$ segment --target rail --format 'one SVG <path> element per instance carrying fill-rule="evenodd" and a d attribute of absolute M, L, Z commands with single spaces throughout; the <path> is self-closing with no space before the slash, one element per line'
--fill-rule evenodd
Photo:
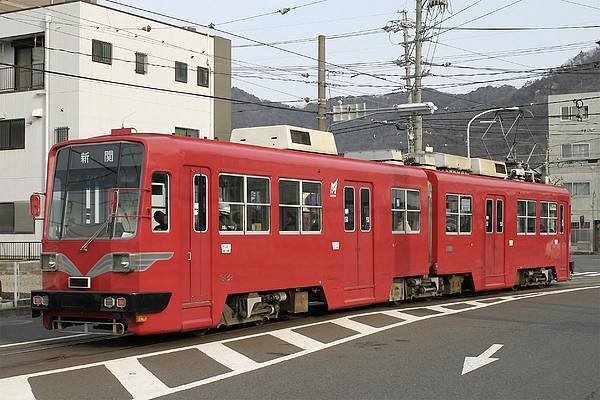
<path fill-rule="evenodd" d="M 36 64 L 17 66 L 4 66 L 0 67 L 0 92 L 9 92 L 44 89 L 44 63 L 38 63 Z"/>
<path fill-rule="evenodd" d="M 0 242 L 0 261 L 24 261 L 39 260 L 42 248 L 41 242 Z"/>

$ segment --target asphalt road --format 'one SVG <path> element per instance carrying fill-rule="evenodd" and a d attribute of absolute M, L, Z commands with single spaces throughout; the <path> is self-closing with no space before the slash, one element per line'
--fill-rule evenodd
<path fill-rule="evenodd" d="M 482 295 L 403 304 L 399 306 L 382 306 L 290 319 L 269 324 L 215 332 L 199 337 L 192 335 L 164 335 L 152 337 L 110 337 L 63 333 L 62 337 L 40 330 L 39 321 L 26 318 L 4 318 L 0 320 L 0 392 L 3 399 L 111 399 L 150 398 L 179 399 L 307 398 L 318 399 L 342 398 L 355 399 L 600 399 L 600 256 L 576 257 L 576 274 L 572 280 L 539 290 L 503 291 Z M 474 362 L 489 363 L 462 375 L 465 357 L 478 357 L 487 351 L 488 357 L 477 358 Z"/>

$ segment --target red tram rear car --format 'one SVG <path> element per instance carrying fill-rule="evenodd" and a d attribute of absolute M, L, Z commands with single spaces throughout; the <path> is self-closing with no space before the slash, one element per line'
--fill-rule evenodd
<path fill-rule="evenodd" d="M 154 134 L 134 134 L 124 129 L 113 135 L 55 145 L 49 155 L 42 262 L 43 289 L 32 293 L 32 314 L 42 315 L 46 329 L 61 329 L 76 325 L 109 329 L 116 333 L 150 334 L 193 330 L 274 318 L 280 313 L 303 313 L 313 304 L 324 304 L 333 309 L 446 294 L 545 284 L 569 279 L 569 194 L 565 189 L 549 185 L 458 174 L 286 150 Z"/>

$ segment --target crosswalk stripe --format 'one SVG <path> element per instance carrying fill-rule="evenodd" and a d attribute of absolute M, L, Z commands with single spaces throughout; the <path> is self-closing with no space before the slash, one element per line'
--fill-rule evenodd
<path fill-rule="evenodd" d="M 397 311 L 393 310 L 395 311 L 384 311 L 381 313 L 402 319 L 406 321 L 412 321 L 410 322 L 423 318 L 411 314 L 400 312 L 402 311 Z"/>
<path fill-rule="evenodd" d="M 377 331 L 377 329 L 365 324 L 352 320 L 348 318 L 340 318 L 338 319 L 329 321 L 335 324 L 352 330 L 358 333 L 362 334 L 366 334 L 371 333 Z"/>
<path fill-rule="evenodd" d="M 248 369 L 257 365 L 257 362 L 230 348 L 219 342 L 214 342 L 200 345 L 195 347 L 219 363 L 232 370 Z"/>
<path fill-rule="evenodd" d="M 7 378 L 2 380 L 1 389 L 2 397 L 6 399 L 17 400 L 35 400 L 35 397 L 33 393 L 30 385 L 26 376 L 16 376 L 18 377 Z"/>
<path fill-rule="evenodd" d="M 127 358 L 123 359 L 105 362 L 105 367 L 111 372 L 134 398 L 147 398 L 158 392 L 161 392 L 167 389 L 167 386 L 143 366 L 140 363 L 137 358 Z"/>
<path fill-rule="evenodd" d="M 304 350 L 315 350 L 324 347 L 324 344 L 318 341 L 293 331 L 290 329 L 284 329 L 286 330 L 281 330 L 270 332 L 270 335 L 274 336 Z"/>

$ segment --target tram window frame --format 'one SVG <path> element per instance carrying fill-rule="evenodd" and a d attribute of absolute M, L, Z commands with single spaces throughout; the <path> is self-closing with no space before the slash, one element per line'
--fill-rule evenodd
<path fill-rule="evenodd" d="M 192 181 L 193 189 L 193 207 L 192 212 L 193 226 L 194 232 L 202 233 L 208 231 L 209 222 L 208 203 L 208 176 L 204 174 L 195 174 Z M 202 214 L 200 204 L 199 198 L 201 186 L 195 181 L 199 176 L 204 182 L 204 209 Z M 204 222 L 204 229 L 199 229 L 202 228 L 201 222 Z M 203 221 L 201 220 L 203 214 Z"/>
<path fill-rule="evenodd" d="M 344 186 L 344 232 L 356 232 L 356 212 L 355 189 L 353 186 Z M 349 209 L 350 204 L 353 208 Z M 348 200 L 350 200 L 351 204 L 350 203 Z M 351 193 L 351 195 L 347 194 Z"/>
<path fill-rule="evenodd" d="M 503 233 L 504 231 L 504 200 L 500 199 L 496 199 L 496 232 L 499 233 Z"/>
<path fill-rule="evenodd" d="M 416 189 L 400 188 L 395 188 L 391 188 L 391 213 L 392 217 L 391 221 L 392 225 L 392 234 L 419 234 L 421 225 L 421 205 L 420 190 Z M 417 216 L 418 226 L 417 230 L 411 228 L 407 230 L 407 227 L 410 227 L 408 219 L 408 214 L 410 213 Z M 409 208 L 409 203 L 408 201 L 409 193 L 416 193 L 418 208 Z M 395 229 L 394 216 L 399 214 L 402 216 L 402 225 L 403 229 Z"/>
<path fill-rule="evenodd" d="M 558 232 L 558 202 L 540 201 L 540 235 L 556 235 Z M 550 214 L 552 210 L 555 212 L 554 216 Z M 551 230 L 553 221 L 554 232 Z M 554 206 L 554 210 L 550 209 L 553 204 Z M 543 209 L 546 208 L 546 210 Z"/>
<path fill-rule="evenodd" d="M 152 215 L 151 224 L 153 233 L 167 233 L 171 231 L 170 204 L 171 199 L 170 192 L 170 184 L 171 178 L 168 172 L 164 171 L 153 171 L 151 177 L 151 205 Z M 158 230 L 154 229 L 159 225 L 154 226 L 153 222 L 155 221 L 154 214 L 159 211 L 163 211 L 166 216 L 166 221 L 167 229 L 163 230 Z M 164 193 L 154 195 L 154 184 L 163 184 Z M 154 204 L 155 200 L 154 196 L 161 196 L 165 199 L 164 206 Z M 159 175 L 165 177 L 164 181 L 154 177 Z"/>
<path fill-rule="evenodd" d="M 361 187 L 359 193 L 360 208 L 359 206 L 360 214 L 360 228 L 361 232 L 370 232 L 372 227 L 371 214 L 371 189 L 367 187 Z M 363 193 L 367 192 L 366 202 L 363 197 Z"/>
<path fill-rule="evenodd" d="M 560 207 L 560 226 L 559 230 L 560 234 L 564 234 L 565 228 L 565 221 L 564 212 L 565 208 L 563 204 L 560 204 L 559 209 Z"/>
<path fill-rule="evenodd" d="M 472 195 L 452 193 L 446 193 L 446 223 L 445 225 L 446 235 L 471 235 L 473 231 L 473 199 Z M 456 215 L 456 231 L 448 231 L 448 217 L 452 217 Z M 449 197 L 457 197 L 457 207 L 456 211 L 449 210 L 448 205 Z M 469 221 L 469 230 L 462 231 L 462 223 L 463 219 Z M 463 210 L 463 200 L 469 200 L 469 210 Z"/>
<path fill-rule="evenodd" d="M 284 235 L 297 234 L 307 235 L 321 234 L 323 230 L 323 207 L 322 184 L 320 181 L 304 180 L 289 178 L 281 178 L 278 180 L 279 196 L 279 201 L 278 214 L 280 219 L 279 222 L 279 233 Z M 283 204 L 281 202 L 281 182 L 295 182 L 298 186 L 298 196 L 295 203 Z M 295 208 L 299 211 L 296 212 L 298 224 L 298 230 L 283 230 L 282 223 L 283 223 L 282 214 L 282 208 L 286 208 L 288 209 Z M 306 230 L 304 224 L 304 216 L 307 211 L 310 212 L 318 209 L 318 214 L 319 230 Z M 305 200 L 309 197 L 304 198 L 305 193 L 311 194 L 314 192 L 306 192 L 304 186 L 308 184 L 314 184 L 318 185 L 318 204 L 305 204 Z"/>
<path fill-rule="evenodd" d="M 485 215 L 486 219 L 485 221 L 486 229 L 486 233 L 493 233 L 494 231 L 494 221 L 493 217 L 494 203 L 493 199 L 486 199 L 486 211 Z"/>
<path fill-rule="evenodd" d="M 219 176 L 219 200 L 218 204 L 219 212 L 219 234 L 226 235 L 268 235 L 271 231 L 271 180 L 269 176 L 247 175 L 231 173 L 221 173 Z M 223 177 L 234 177 L 242 178 L 241 194 L 242 193 L 241 201 L 229 201 L 223 200 L 221 181 Z M 240 219 L 241 229 L 226 230 L 221 223 L 221 210 L 225 210 L 225 206 L 229 206 L 229 215 L 231 215 L 232 206 L 242 206 L 242 210 Z M 250 201 L 248 194 L 248 179 L 254 179 L 267 180 L 267 202 L 256 201 Z M 266 207 L 266 229 L 249 229 L 248 210 L 252 207 Z M 238 223 L 235 224 L 236 228 Z"/>
<path fill-rule="evenodd" d="M 537 200 L 517 199 L 517 235 L 527 235 L 531 236 L 536 235 L 537 231 Z M 534 230 L 530 232 L 530 221 L 534 221 Z M 524 212 L 523 214 L 520 205 L 520 204 L 525 203 Z M 521 229 L 521 221 L 525 221 L 524 226 L 524 230 Z M 533 202 L 533 215 L 530 214 L 531 206 Z"/>

